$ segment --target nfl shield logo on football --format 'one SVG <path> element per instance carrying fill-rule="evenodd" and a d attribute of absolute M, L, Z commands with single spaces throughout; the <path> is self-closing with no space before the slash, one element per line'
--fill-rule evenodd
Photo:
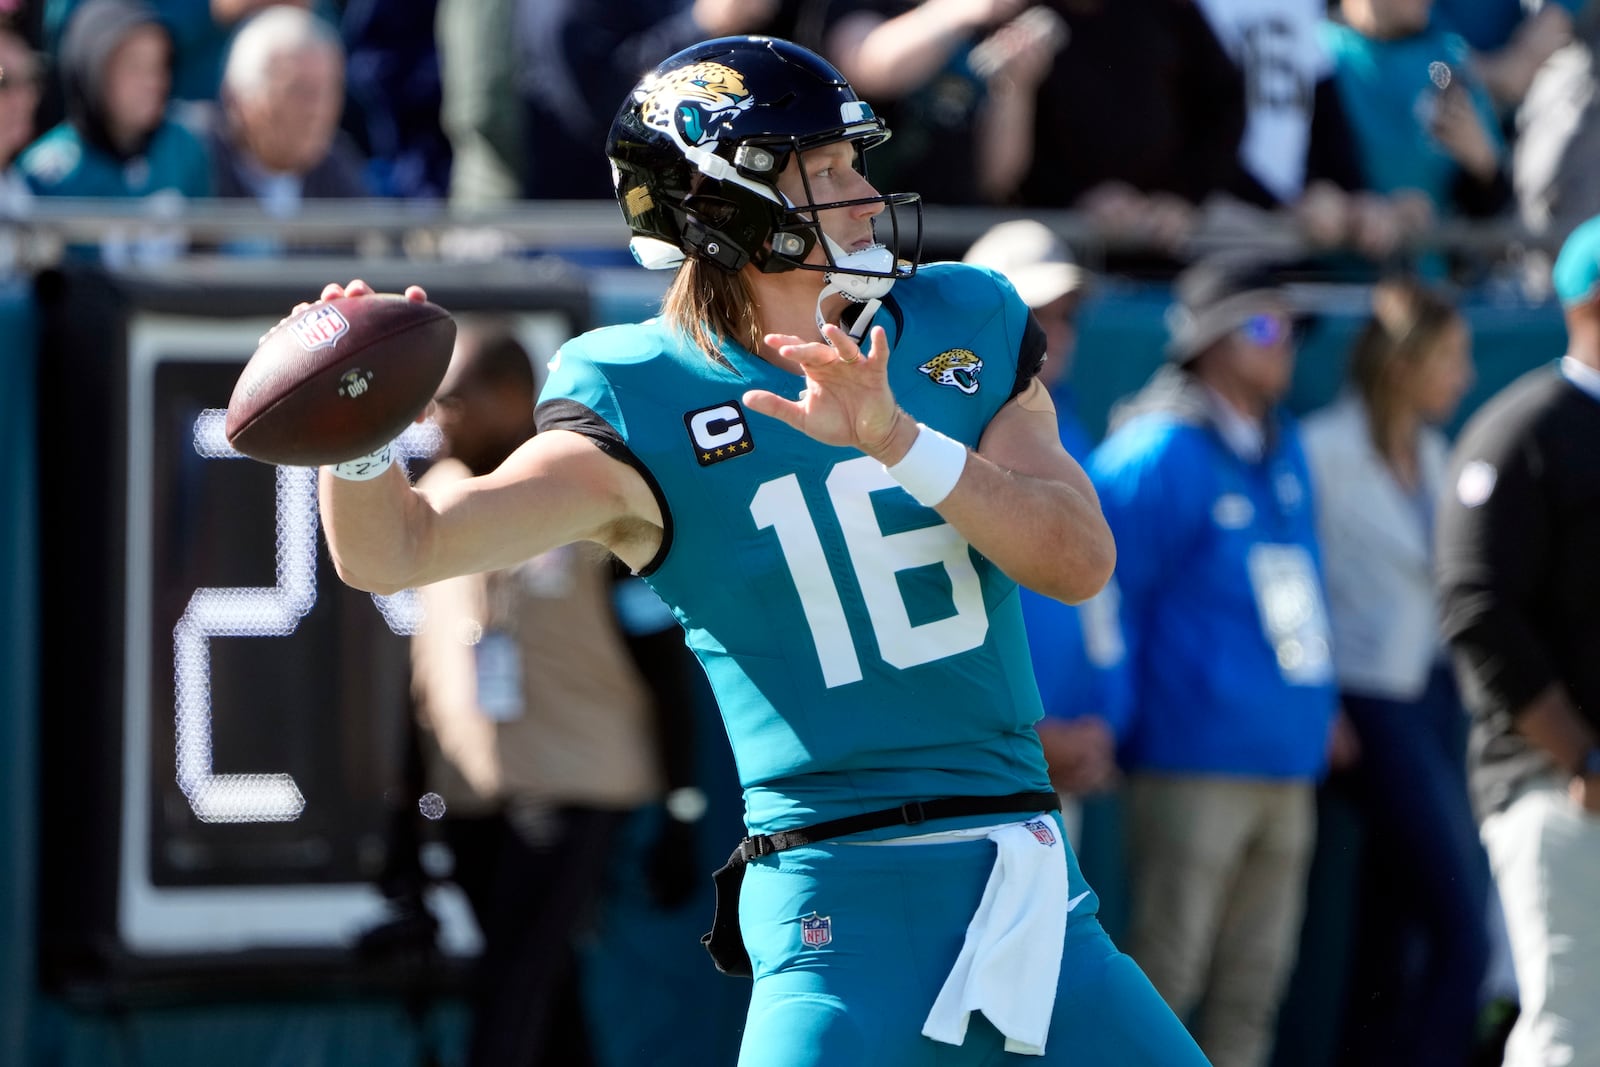
<path fill-rule="evenodd" d="M 821 917 L 814 911 L 811 915 L 801 918 L 802 941 L 805 946 L 811 948 L 817 948 L 825 946 L 831 942 L 831 917 Z"/>
<path fill-rule="evenodd" d="M 306 351 L 316 351 L 334 345 L 350 328 L 348 322 L 336 308 L 325 306 L 312 309 L 288 326 L 295 338 Z"/>
<path fill-rule="evenodd" d="M 1041 843 L 1047 846 L 1053 846 L 1056 842 L 1056 835 L 1050 822 L 1040 819 L 1026 821 L 1024 824 Z"/>

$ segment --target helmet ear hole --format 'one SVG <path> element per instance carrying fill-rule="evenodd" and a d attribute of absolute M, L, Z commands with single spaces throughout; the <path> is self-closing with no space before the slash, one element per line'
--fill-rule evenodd
<path fill-rule="evenodd" d="M 686 213 L 697 218 L 709 227 L 718 229 L 725 228 L 733 222 L 737 213 L 737 206 L 728 199 L 705 195 L 692 195 L 684 199 L 683 206 Z"/>

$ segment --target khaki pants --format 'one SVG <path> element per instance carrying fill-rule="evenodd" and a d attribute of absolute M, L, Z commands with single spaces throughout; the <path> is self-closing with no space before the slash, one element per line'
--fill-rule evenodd
<path fill-rule="evenodd" d="M 1304 908 L 1305 884 L 1315 837 L 1314 791 L 1308 782 L 1135 774 L 1129 778 L 1130 877 L 1133 902 L 1129 951 L 1181 1019 L 1200 1009 L 1196 1039 L 1216 1067 L 1263 1067 L 1271 1052 L 1277 1013 L 1294 960 Z"/>
<path fill-rule="evenodd" d="M 1481 830 L 1500 897 L 1518 986 L 1520 1013 L 1506 1045 L 1504 1067 L 1600 1067 L 1600 894 L 1600 815 L 1584 812 L 1570 801 L 1565 781 L 1545 780 L 1531 784 L 1503 811 L 1486 817 Z"/>

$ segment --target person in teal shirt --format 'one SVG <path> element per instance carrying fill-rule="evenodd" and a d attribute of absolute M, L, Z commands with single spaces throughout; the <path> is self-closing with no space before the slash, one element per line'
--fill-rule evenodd
<path fill-rule="evenodd" d="M 1509 202 L 1510 186 L 1494 102 L 1469 66 L 1470 50 L 1460 37 L 1429 26 L 1431 4 L 1401 3 L 1396 0 L 1341 0 L 1342 21 L 1325 22 L 1322 35 L 1334 66 L 1334 79 L 1360 155 L 1359 162 L 1369 188 L 1387 194 L 1410 188 L 1426 195 L 1439 215 L 1491 216 Z"/>
<path fill-rule="evenodd" d="M 22 155 L 18 164 L 31 189 L 40 195 L 113 198 L 176 194 L 186 197 L 206 197 L 213 191 L 208 152 L 195 134 L 168 116 L 171 51 L 170 37 L 151 9 L 132 0 L 92 0 L 79 9 L 66 31 L 59 60 L 67 117 L 32 144 Z"/>

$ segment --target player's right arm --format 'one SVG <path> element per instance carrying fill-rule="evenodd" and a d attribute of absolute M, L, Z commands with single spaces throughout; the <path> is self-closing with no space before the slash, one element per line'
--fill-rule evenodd
<path fill-rule="evenodd" d="M 469 573 L 504 568 L 573 541 L 597 541 L 636 569 L 647 563 L 660 543 L 662 521 L 658 506 L 641 474 L 574 432 L 555 430 L 531 437 L 495 471 L 432 490 L 416 490 L 396 467 L 369 481 L 347 481 L 324 469 L 320 481 L 321 516 L 334 564 L 345 583 L 371 592 L 390 593 Z"/>
<path fill-rule="evenodd" d="M 585 540 L 599 542 L 636 570 L 649 561 L 660 544 L 664 522 L 655 498 L 638 470 L 607 455 L 585 436 L 556 429 L 532 437 L 493 472 L 430 489 L 415 489 L 397 467 L 367 481 L 342 480 L 326 468 L 321 472 L 319 491 L 321 519 L 336 569 L 345 582 L 360 589 L 387 594 L 465 574 L 507 567 L 567 543 Z M 330 284 L 321 297 L 371 295 L 367 283 L 355 280 L 347 287 Z M 405 295 L 422 301 L 427 294 L 413 285 Z"/>

